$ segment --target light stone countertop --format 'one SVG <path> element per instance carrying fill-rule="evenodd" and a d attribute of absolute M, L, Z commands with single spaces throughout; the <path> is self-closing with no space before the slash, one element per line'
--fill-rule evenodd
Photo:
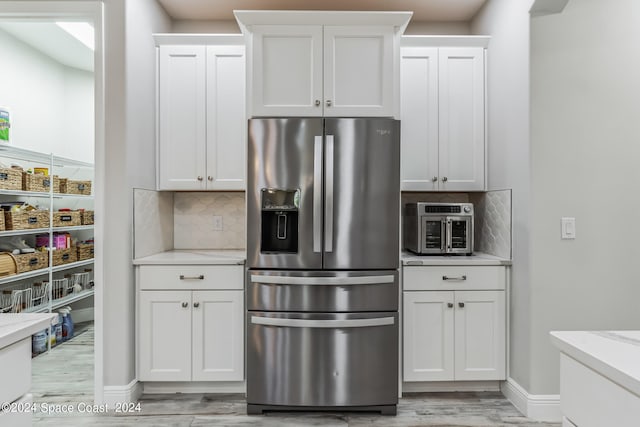
<path fill-rule="evenodd" d="M 419 265 L 426 266 L 501 266 L 508 266 L 512 264 L 511 260 L 479 252 L 474 252 L 471 256 L 463 255 L 418 255 L 404 250 L 401 255 L 401 263 L 405 266 Z"/>
<path fill-rule="evenodd" d="M 246 254 L 244 250 L 202 250 L 195 249 L 191 250 L 172 250 L 132 260 L 134 265 L 244 265 L 246 260 Z"/>
<path fill-rule="evenodd" d="M 552 342 L 562 352 L 583 364 L 617 384 L 625 388 L 640 397 L 640 330 L 633 330 L 629 331 L 554 331 L 550 332 Z"/>
<path fill-rule="evenodd" d="M 58 313 L 6 313 L 0 315 L 0 349 L 4 348 L 24 339 L 29 337 L 35 333 L 47 328 L 58 318 Z"/>

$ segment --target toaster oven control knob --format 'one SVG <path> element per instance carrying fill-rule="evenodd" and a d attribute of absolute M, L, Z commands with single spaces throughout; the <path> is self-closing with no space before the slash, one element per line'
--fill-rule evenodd
<path fill-rule="evenodd" d="M 465 213 L 469 213 L 471 210 L 472 209 L 468 206 L 465 206 L 463 210 L 464 210 Z"/>

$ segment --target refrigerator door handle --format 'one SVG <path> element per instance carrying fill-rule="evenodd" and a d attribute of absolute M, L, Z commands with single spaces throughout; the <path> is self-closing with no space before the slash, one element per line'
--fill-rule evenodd
<path fill-rule="evenodd" d="M 321 243 L 322 237 L 322 168 L 323 164 L 322 153 L 322 136 L 314 136 L 314 173 L 313 196 L 313 252 L 318 253 L 322 251 Z"/>
<path fill-rule="evenodd" d="M 311 277 L 289 276 L 263 275 L 257 274 L 251 274 L 251 283 L 291 285 L 350 285 L 379 284 L 394 283 L 395 279 L 393 275 L 367 276 L 337 277 Z"/>
<path fill-rule="evenodd" d="M 447 253 L 451 252 L 452 246 L 452 226 L 451 219 L 447 218 L 446 221 L 446 248 L 445 252 Z"/>
<path fill-rule="evenodd" d="M 334 200 L 334 135 L 326 135 L 326 159 L 325 182 L 325 190 L 326 194 L 325 203 L 325 252 L 329 253 L 333 251 L 333 230 L 334 214 L 333 210 Z"/>
<path fill-rule="evenodd" d="M 314 320 L 302 319 L 280 318 L 271 318 L 256 316 L 251 316 L 251 324 L 284 327 L 309 328 L 349 328 L 368 327 L 394 325 L 395 321 L 394 317 L 389 317 L 362 319 L 328 320 Z"/>

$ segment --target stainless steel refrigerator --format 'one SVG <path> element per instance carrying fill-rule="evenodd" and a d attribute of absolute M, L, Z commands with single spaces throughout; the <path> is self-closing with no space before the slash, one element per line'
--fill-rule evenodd
<path fill-rule="evenodd" d="M 397 120 L 381 118 L 273 118 L 249 120 L 247 206 L 247 401 L 249 414 L 268 410 L 313 410 L 324 409 L 373 410 L 395 415 L 398 389 L 398 301 L 400 124 Z"/>

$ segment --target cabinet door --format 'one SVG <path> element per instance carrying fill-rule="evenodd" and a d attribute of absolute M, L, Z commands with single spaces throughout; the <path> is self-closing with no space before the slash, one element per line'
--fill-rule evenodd
<path fill-rule="evenodd" d="M 477 380 L 505 380 L 505 337 L 506 333 L 505 312 L 505 291 L 456 291 L 455 300 L 455 379 L 464 381 Z"/>
<path fill-rule="evenodd" d="M 214 190 L 245 190 L 245 153 L 247 122 L 245 118 L 245 59 L 243 46 L 208 46 L 207 52 L 207 189 Z"/>
<path fill-rule="evenodd" d="M 139 327 L 138 331 L 139 353 L 139 379 L 143 381 L 191 381 L 191 375 L 191 312 L 191 291 L 140 291 L 139 296 Z"/>
<path fill-rule="evenodd" d="M 265 116 L 322 116 L 322 26 L 306 26 L 286 25 L 282 26 L 256 25 L 252 29 L 252 67 L 250 81 L 251 86 L 250 90 L 252 102 L 250 115 L 254 117 Z"/>
<path fill-rule="evenodd" d="M 483 190 L 485 186 L 485 149 L 484 52 L 483 48 L 439 48 L 439 167 L 440 189 L 447 191 L 463 191 Z"/>
<path fill-rule="evenodd" d="M 454 379 L 454 311 L 453 307 L 454 295 L 451 291 L 446 292 L 434 291 L 421 292 L 414 291 L 403 293 L 404 325 L 404 333 L 403 375 L 404 381 L 450 381 Z"/>
<path fill-rule="evenodd" d="M 401 49 L 401 190 L 406 191 L 431 191 L 438 190 L 438 48 L 409 47 Z"/>
<path fill-rule="evenodd" d="M 159 51 L 159 145 L 159 190 L 200 190 L 205 188 L 206 158 L 206 142 L 205 111 L 206 107 L 205 74 L 205 46 L 160 46 Z"/>
<path fill-rule="evenodd" d="M 328 117 L 353 117 L 362 116 L 389 117 L 394 115 L 393 82 L 394 63 L 393 54 L 393 29 L 388 27 L 366 26 L 324 26 L 324 115 Z"/>
<path fill-rule="evenodd" d="M 193 381 L 242 381 L 244 377 L 244 320 L 243 291 L 193 291 L 193 329 L 192 333 L 193 351 L 192 363 Z"/>

